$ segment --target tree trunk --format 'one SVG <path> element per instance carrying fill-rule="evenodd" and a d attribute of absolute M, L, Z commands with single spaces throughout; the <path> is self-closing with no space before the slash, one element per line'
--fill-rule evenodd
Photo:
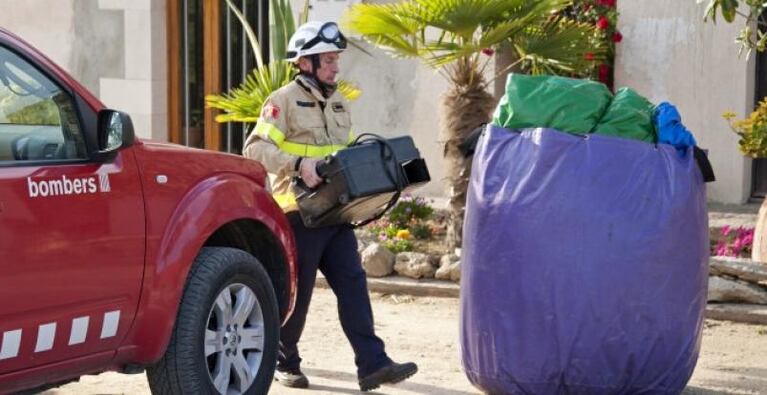
<path fill-rule="evenodd" d="M 519 60 L 519 58 L 509 43 L 503 43 L 496 52 L 495 57 L 495 74 L 497 77 L 494 82 L 493 86 L 495 99 L 500 99 L 505 94 L 505 90 L 508 73 L 522 73 L 521 65 L 510 66 Z"/>
<path fill-rule="evenodd" d="M 449 217 L 446 243 L 451 252 L 462 245 L 462 233 L 466 199 L 471 169 L 471 158 L 465 158 L 458 147 L 470 133 L 484 123 L 489 122 L 491 113 L 495 107 L 496 101 L 484 88 L 482 78 L 477 75 L 473 80 L 467 79 L 466 83 L 453 85 L 442 97 L 442 106 L 443 122 L 442 129 L 444 144 L 444 157 L 446 162 L 449 204 Z"/>
<path fill-rule="evenodd" d="M 760 207 L 754 235 L 752 250 L 752 260 L 759 262 L 767 262 L 767 199 L 765 199 Z"/>

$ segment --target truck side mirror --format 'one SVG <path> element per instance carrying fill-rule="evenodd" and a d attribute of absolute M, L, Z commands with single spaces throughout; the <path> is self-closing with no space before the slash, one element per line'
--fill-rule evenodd
<path fill-rule="evenodd" d="M 111 161 L 116 155 L 117 151 L 133 144 L 135 136 L 132 122 L 128 114 L 118 111 L 105 109 L 100 111 L 98 115 L 98 122 L 97 131 L 98 143 L 97 160 L 105 162 Z"/>

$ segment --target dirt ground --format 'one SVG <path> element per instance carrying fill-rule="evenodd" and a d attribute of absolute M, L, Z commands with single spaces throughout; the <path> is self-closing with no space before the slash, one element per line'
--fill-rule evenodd
<path fill-rule="evenodd" d="M 458 344 L 458 299 L 424 298 L 373 294 L 372 299 L 378 334 L 387 342 L 387 352 L 398 361 L 416 361 L 421 371 L 405 383 L 380 388 L 375 394 L 426 394 L 453 395 L 480 394 L 471 385 L 462 372 Z M 705 330 L 701 357 L 685 395 L 744 394 L 767 394 L 767 326 L 756 326 L 708 320 Z M 289 390 L 275 383 L 270 393 L 280 395 L 358 394 L 352 352 L 338 324 L 334 298 L 329 290 L 317 289 L 302 342 L 303 368 L 311 383 L 310 390 Z M 100 375 L 83 377 L 80 382 L 45 392 L 44 395 L 149 394 L 144 375 L 120 375 L 113 372 Z"/>

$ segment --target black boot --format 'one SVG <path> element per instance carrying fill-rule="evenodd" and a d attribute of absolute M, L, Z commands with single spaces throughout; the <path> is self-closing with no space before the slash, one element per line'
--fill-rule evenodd
<path fill-rule="evenodd" d="M 274 379 L 282 385 L 286 387 L 293 388 L 308 388 L 309 384 L 308 378 L 303 374 L 299 368 L 294 369 L 290 369 L 284 370 L 277 369 L 275 372 Z"/>
<path fill-rule="evenodd" d="M 411 362 L 403 363 L 401 364 L 392 362 L 392 363 L 364 377 L 359 379 L 359 384 L 361 391 L 369 391 L 377 388 L 382 384 L 391 384 L 400 382 L 408 378 L 416 373 L 418 369 L 416 364 Z"/>

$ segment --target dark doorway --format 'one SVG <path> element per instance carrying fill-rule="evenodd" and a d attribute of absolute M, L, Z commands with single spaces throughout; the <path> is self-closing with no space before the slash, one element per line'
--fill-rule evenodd
<path fill-rule="evenodd" d="M 767 158 L 758 158 L 753 160 L 752 169 L 751 198 L 764 198 L 767 194 Z M 756 74 L 755 105 L 767 96 L 767 52 L 756 52 Z"/>
<path fill-rule="evenodd" d="M 232 87 L 239 85 L 254 66 L 253 54 L 240 21 L 229 8 L 225 0 L 168 0 L 169 100 L 169 129 L 168 136 L 170 141 L 188 146 L 236 153 L 240 153 L 248 125 L 234 123 L 220 124 L 215 121 L 216 110 L 205 107 L 205 95 L 226 92 Z M 268 56 L 268 0 L 232 0 L 234 4 L 244 15 L 255 31 L 265 56 Z"/>

